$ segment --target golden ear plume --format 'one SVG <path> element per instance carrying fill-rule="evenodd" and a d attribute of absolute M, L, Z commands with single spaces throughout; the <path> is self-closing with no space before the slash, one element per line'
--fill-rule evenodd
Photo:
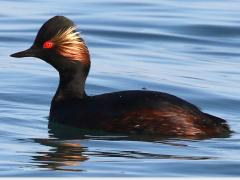
<path fill-rule="evenodd" d="M 68 58 L 72 60 L 76 60 L 80 61 L 84 63 L 90 63 L 89 51 L 85 43 L 80 37 L 79 32 L 76 31 L 76 27 L 74 26 L 73 26 L 66 29 L 61 30 L 50 40 L 53 42 L 56 49 L 57 53 Z"/>

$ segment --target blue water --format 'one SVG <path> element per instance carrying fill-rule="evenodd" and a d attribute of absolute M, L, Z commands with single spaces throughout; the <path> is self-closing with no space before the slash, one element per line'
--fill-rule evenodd
<path fill-rule="evenodd" d="M 70 0 L 66 1 L 28 0 L 21 1 L 11 0 L 1 0 L 0 13 L 0 176 L 140 176 L 240 176 L 240 169 L 240 72 L 240 0 L 203 0 L 199 1 L 191 0 L 123 0 L 119 1 L 109 0 Z M 56 15 L 64 15 L 71 19 L 77 24 L 82 36 L 86 41 L 90 50 L 92 62 L 92 66 L 87 82 L 87 93 L 92 95 L 115 91 L 131 89 L 144 89 L 168 92 L 183 98 L 197 105 L 204 111 L 226 119 L 234 133 L 228 138 L 216 138 L 201 140 L 143 138 L 137 138 L 105 136 L 89 136 L 76 129 L 62 126 L 48 127 L 48 116 L 51 98 L 54 94 L 58 84 L 58 74 L 51 66 L 40 60 L 32 58 L 16 59 L 9 57 L 11 53 L 28 48 L 32 43 L 39 28 L 48 19 Z"/>

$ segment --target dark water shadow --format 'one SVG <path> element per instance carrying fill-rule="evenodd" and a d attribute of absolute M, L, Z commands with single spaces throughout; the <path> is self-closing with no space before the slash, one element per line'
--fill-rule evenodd
<path fill-rule="evenodd" d="M 47 152 L 36 152 L 34 156 L 32 156 L 32 160 L 36 165 L 37 163 L 38 168 L 45 169 L 55 170 L 66 171 L 82 171 L 81 169 L 71 168 L 72 167 L 78 166 L 83 162 L 89 159 L 88 158 L 88 157 L 83 155 L 84 149 L 85 148 L 81 146 L 81 144 L 61 141 L 57 141 L 52 139 L 34 139 L 34 142 L 51 148 L 51 150 Z"/>
<path fill-rule="evenodd" d="M 126 162 L 136 159 L 145 159 L 153 161 L 158 160 L 204 160 L 217 159 L 217 157 L 207 156 L 203 155 L 199 155 L 179 154 L 178 153 L 172 154 L 165 153 L 151 153 L 138 150 L 131 150 L 126 147 L 126 149 L 119 149 L 113 145 L 113 150 L 110 151 L 103 148 L 104 149 L 95 150 L 97 149 L 87 146 L 94 146 L 95 141 L 101 142 L 112 141 L 116 142 L 117 141 L 121 142 L 122 141 L 128 142 L 129 141 L 138 141 L 139 143 L 144 142 L 156 143 L 159 147 L 160 152 L 161 152 L 161 147 L 163 148 L 167 146 L 171 148 L 188 148 L 189 143 L 199 142 L 201 140 L 188 139 L 164 138 L 145 136 L 127 136 L 112 134 L 107 134 L 103 132 L 97 131 L 88 131 L 70 127 L 59 124 L 54 123 L 54 124 L 49 123 L 49 138 L 41 139 L 32 139 L 34 143 L 37 143 L 43 146 L 46 146 L 50 149 L 46 151 L 39 151 L 35 152 L 31 159 L 32 163 L 36 166 L 41 169 L 45 169 L 57 171 L 84 171 L 81 167 L 82 163 L 89 160 L 94 157 L 106 159 L 110 162 L 115 162 L 116 158 L 124 158 Z M 88 141 L 93 143 L 82 143 Z"/>

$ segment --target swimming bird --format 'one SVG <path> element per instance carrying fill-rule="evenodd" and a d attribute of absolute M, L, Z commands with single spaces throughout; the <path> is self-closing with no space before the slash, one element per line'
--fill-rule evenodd
<path fill-rule="evenodd" d="M 32 46 L 27 50 L 15 53 L 10 56 L 18 58 L 25 57 L 35 57 L 43 60 L 54 67 L 59 73 L 59 84 L 56 92 L 52 100 L 49 116 L 49 121 L 86 129 L 101 130 L 107 132 L 130 134 L 139 134 L 156 135 L 166 137 L 202 138 L 209 137 L 216 137 L 228 135 L 231 131 L 225 120 L 203 112 L 196 106 L 178 97 L 162 92 L 139 90 L 130 90 L 115 92 L 92 96 L 87 95 L 85 89 L 85 84 L 90 68 L 91 62 L 88 48 L 85 41 L 81 38 L 73 21 L 63 16 L 55 16 L 43 24 L 38 33 Z"/>

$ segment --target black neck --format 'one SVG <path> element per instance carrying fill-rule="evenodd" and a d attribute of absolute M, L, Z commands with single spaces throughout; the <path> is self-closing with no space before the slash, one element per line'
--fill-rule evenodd
<path fill-rule="evenodd" d="M 79 65 L 75 64 L 73 67 L 69 68 L 59 71 L 59 73 L 60 79 L 58 88 L 55 95 L 53 99 L 54 102 L 61 101 L 63 100 L 76 98 L 83 99 L 87 96 L 85 92 L 85 82 L 88 74 L 89 68 L 84 65 Z"/>

